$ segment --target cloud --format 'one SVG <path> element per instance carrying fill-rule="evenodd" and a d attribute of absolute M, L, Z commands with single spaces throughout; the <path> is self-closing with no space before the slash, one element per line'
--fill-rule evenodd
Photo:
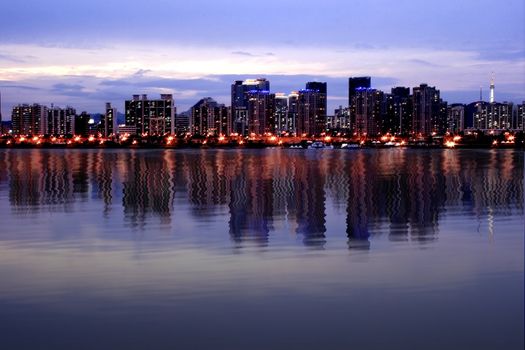
<path fill-rule="evenodd" d="M 241 51 L 232 51 L 234 52 L 230 52 L 234 55 L 246 56 L 251 57 L 255 57 L 255 55 L 249 52 Z"/>
<path fill-rule="evenodd" d="M 509 48 L 494 48 L 490 49 L 483 49 L 477 51 L 477 59 L 485 61 L 485 60 L 494 61 L 523 61 L 525 58 L 525 48 L 507 49 Z"/>
<path fill-rule="evenodd" d="M 253 57 L 270 57 L 275 56 L 275 53 L 271 52 L 268 52 L 260 54 L 253 53 L 245 51 L 232 51 L 231 54 L 240 56 Z"/>
<path fill-rule="evenodd" d="M 32 90 L 39 90 L 39 88 L 32 86 L 28 85 L 20 84 L 16 82 L 8 81 L 0 81 L 0 88 L 7 89 L 13 89 Z"/>
<path fill-rule="evenodd" d="M 5 61 L 17 63 L 24 63 L 27 61 L 23 59 L 16 55 L 6 54 L 0 53 L 0 61 Z"/>
<path fill-rule="evenodd" d="M 147 69 L 140 69 L 132 75 L 135 77 L 142 77 L 146 74 L 152 72 L 151 70 Z"/>
<path fill-rule="evenodd" d="M 430 67 L 443 67 L 443 66 L 438 64 L 427 61 L 428 60 L 418 59 L 414 58 L 407 61 L 409 63 L 423 66 Z"/>

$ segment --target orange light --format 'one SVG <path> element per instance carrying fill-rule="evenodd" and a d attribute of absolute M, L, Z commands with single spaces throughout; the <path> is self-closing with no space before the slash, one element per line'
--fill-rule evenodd
<path fill-rule="evenodd" d="M 454 136 L 453 140 L 456 142 L 461 140 L 461 136 Z"/>
<path fill-rule="evenodd" d="M 447 141 L 445 144 L 446 147 L 453 148 L 455 147 L 455 142 L 453 141 Z"/>
<path fill-rule="evenodd" d="M 96 139 L 95 138 L 92 134 L 91 136 L 89 136 L 88 140 L 90 141 L 88 142 L 92 142 Z"/>

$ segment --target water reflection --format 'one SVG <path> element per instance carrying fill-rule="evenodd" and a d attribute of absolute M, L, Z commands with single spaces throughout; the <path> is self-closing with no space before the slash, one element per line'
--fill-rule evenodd
<path fill-rule="evenodd" d="M 123 214 L 123 226 L 139 230 L 153 222 L 169 227 L 175 232 L 184 220 L 205 221 L 214 216 L 228 215 L 227 227 L 217 227 L 218 231 L 228 232 L 236 247 L 247 243 L 265 246 L 271 241 L 273 232 L 286 230 L 294 234 L 306 247 L 323 248 L 327 242 L 327 205 L 346 214 L 345 223 L 349 249 L 369 249 L 372 235 L 386 233 L 391 241 L 414 241 L 423 243 L 435 241 L 439 235 L 439 223 L 442 215 L 470 215 L 487 221 L 490 230 L 490 217 L 512 215 L 516 210 L 523 211 L 523 152 L 508 150 L 371 150 L 352 152 L 337 151 L 267 150 L 164 150 L 145 151 L 79 150 L 15 150 L 0 151 L 0 192 L 7 192 L 12 213 L 20 215 L 42 212 L 72 212 L 77 204 L 90 201 L 105 219 L 120 206 Z M 174 217 L 176 206 L 187 206 L 192 217 Z"/>

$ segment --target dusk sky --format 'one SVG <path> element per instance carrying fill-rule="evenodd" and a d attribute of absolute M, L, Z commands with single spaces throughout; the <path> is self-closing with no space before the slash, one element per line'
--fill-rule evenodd
<path fill-rule="evenodd" d="M 104 102 L 111 102 L 121 111 L 132 94 L 146 93 L 156 98 L 159 93 L 173 93 L 178 111 L 185 111 L 201 98 L 209 96 L 230 105 L 230 86 L 233 80 L 258 77 L 269 78 L 272 92 L 288 92 L 302 88 L 307 80 L 328 81 L 328 113 L 332 114 L 335 107 L 347 104 L 348 76 L 372 76 L 372 86 L 388 92 L 392 86 L 416 86 L 423 82 L 437 87 L 448 102 L 470 102 L 478 99 L 481 85 L 487 101 L 491 72 L 495 73 L 496 101 L 525 101 L 525 2 L 521 0 L 447 0 L 443 1 L 387 0 L 349 1 L 344 0 L 302 1 L 271 0 L 259 1 L 224 0 L 220 1 L 193 0 L 189 1 L 151 0 L 146 1 L 102 0 L 79 1 L 63 0 L 7 0 L 2 2 L 0 14 L 0 86 L 3 120 L 9 119 L 11 106 L 20 103 L 37 103 L 74 106 L 78 111 L 103 112 Z"/>

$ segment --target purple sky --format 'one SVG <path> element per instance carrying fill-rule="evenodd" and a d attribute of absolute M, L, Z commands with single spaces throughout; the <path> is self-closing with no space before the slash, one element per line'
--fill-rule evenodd
<path fill-rule="evenodd" d="M 178 111 L 184 111 L 203 97 L 210 96 L 223 103 L 230 104 L 230 84 L 236 79 L 267 77 L 274 92 L 286 92 L 303 88 L 306 80 L 328 81 L 329 113 L 337 106 L 347 104 L 347 80 L 349 76 L 370 75 L 373 86 L 388 91 L 395 85 L 414 86 L 424 82 L 440 89 L 444 98 L 450 102 L 469 102 L 478 99 L 481 85 L 487 100 L 490 76 L 493 71 L 496 78 L 496 100 L 525 101 L 525 6 L 523 0 L 448 0 L 431 2 L 411 0 L 388 1 L 384 0 L 350 1 L 343 0 L 303 1 L 269 0 L 254 2 L 238 0 L 209 1 L 199 0 L 185 1 L 153 0 L 143 1 L 103 0 L 80 1 L 62 0 L 8 0 L 3 2 L 0 14 L 0 86 L 3 120 L 9 119 L 12 105 L 19 103 L 69 104 L 81 111 L 102 112 L 105 102 L 111 102 L 122 112 L 125 99 L 134 94 L 174 93 Z"/>

